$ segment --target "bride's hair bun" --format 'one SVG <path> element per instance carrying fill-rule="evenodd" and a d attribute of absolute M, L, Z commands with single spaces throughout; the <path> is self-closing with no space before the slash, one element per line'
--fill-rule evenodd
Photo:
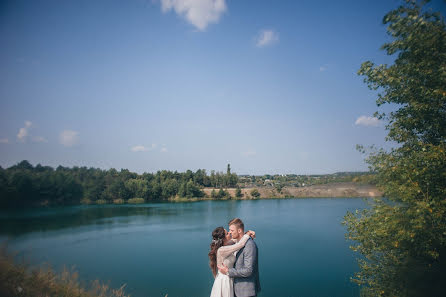
<path fill-rule="evenodd" d="M 225 235 L 225 231 L 223 227 L 217 227 L 212 233 L 212 239 L 216 241 L 222 241 L 226 234 Z"/>

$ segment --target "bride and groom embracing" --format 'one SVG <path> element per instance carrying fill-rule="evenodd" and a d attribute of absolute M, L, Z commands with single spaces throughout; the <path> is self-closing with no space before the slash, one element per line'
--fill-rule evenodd
<path fill-rule="evenodd" d="M 209 253 L 210 265 L 213 274 L 215 278 L 210 297 L 249 297 L 256 296 L 260 289 L 258 262 L 258 249 L 256 244 L 253 239 L 255 238 L 255 232 L 250 230 L 244 233 L 244 223 L 239 218 L 235 218 L 228 223 L 229 227 L 229 232 L 222 227 L 217 227 L 212 233 L 212 240 Z"/>

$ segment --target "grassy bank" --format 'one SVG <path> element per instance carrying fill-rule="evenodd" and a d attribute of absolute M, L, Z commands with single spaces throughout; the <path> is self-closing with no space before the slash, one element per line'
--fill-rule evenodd
<path fill-rule="evenodd" d="M 0 253 L 0 296 L 16 296 L 31 297 L 42 296 L 57 297 L 61 296 L 68 297 L 120 297 L 131 296 L 125 294 L 124 290 L 125 284 L 118 289 L 113 289 L 97 280 L 93 281 L 88 285 L 83 285 L 79 280 L 78 273 L 72 270 L 64 269 L 61 273 L 57 273 L 49 266 L 30 267 L 29 265 L 16 263 L 13 256 L 7 252 L 5 247 L 2 247 Z"/>

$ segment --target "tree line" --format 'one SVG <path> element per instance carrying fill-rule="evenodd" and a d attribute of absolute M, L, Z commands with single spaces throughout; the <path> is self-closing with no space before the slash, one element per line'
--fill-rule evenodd
<path fill-rule="evenodd" d="M 71 168 L 59 166 L 55 169 L 49 166 L 43 166 L 39 164 L 34 166 L 25 160 L 6 169 L 0 167 L 0 207 L 4 208 L 47 205 L 69 205 L 78 204 L 82 202 L 91 203 L 99 202 L 108 203 L 115 201 L 126 201 L 130 199 L 138 198 L 148 201 L 164 200 L 174 197 L 183 197 L 188 198 L 205 196 L 202 187 L 214 187 L 219 188 L 236 187 L 238 180 L 237 174 L 231 172 L 229 163 L 226 173 L 213 171 L 208 175 L 205 169 L 199 169 L 194 172 L 190 170 L 182 172 L 162 170 L 155 173 L 148 173 L 138 174 L 125 169 L 118 171 L 114 169 L 104 170 L 96 168 L 76 167 Z"/>

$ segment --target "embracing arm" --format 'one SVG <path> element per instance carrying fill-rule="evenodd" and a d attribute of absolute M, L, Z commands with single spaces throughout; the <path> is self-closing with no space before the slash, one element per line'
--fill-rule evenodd
<path fill-rule="evenodd" d="M 228 274 L 231 278 L 238 277 L 242 277 L 244 278 L 249 277 L 253 274 L 255 262 L 257 258 L 257 250 L 254 242 L 253 241 L 249 241 L 246 245 L 244 251 L 243 250 L 244 256 L 244 263 L 243 268 L 238 269 L 232 268 L 229 269 Z"/>
<path fill-rule="evenodd" d="M 246 243 L 250 237 L 249 234 L 245 234 L 241 239 L 240 241 L 232 245 L 224 246 L 220 247 L 217 252 L 222 258 L 226 258 L 229 255 L 239 250 L 244 247 Z"/>

